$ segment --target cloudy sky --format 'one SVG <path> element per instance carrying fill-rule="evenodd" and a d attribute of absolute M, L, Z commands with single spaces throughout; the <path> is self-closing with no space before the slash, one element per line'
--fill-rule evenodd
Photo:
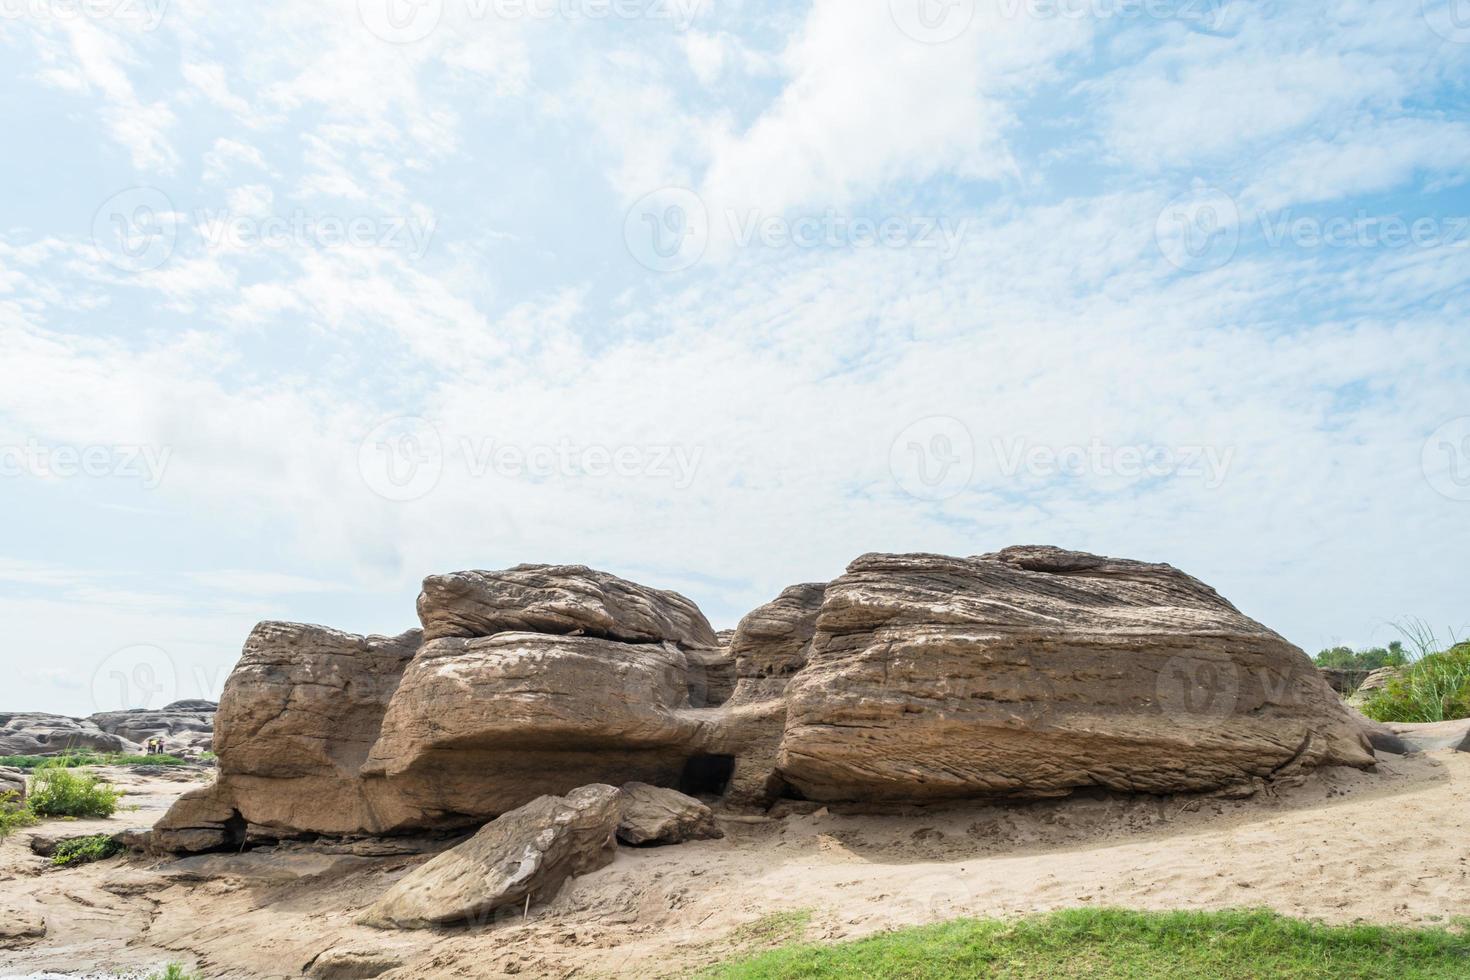
<path fill-rule="evenodd" d="M 831 578 L 864 551 L 981 552 L 1037 542 L 1177 564 L 1304 648 L 1386 642 L 1405 618 L 1470 633 L 1464 568 L 1470 548 L 1470 113 L 1470 9 L 1463 0 L 1229 0 L 297 0 L 5 0 L 1 3 L 0 458 L 3 708 L 82 712 L 215 694 L 252 623 L 264 618 L 321 622 L 364 633 L 414 626 L 413 598 L 425 573 L 528 562 L 582 562 L 691 595 L 722 628 L 791 582 Z"/>

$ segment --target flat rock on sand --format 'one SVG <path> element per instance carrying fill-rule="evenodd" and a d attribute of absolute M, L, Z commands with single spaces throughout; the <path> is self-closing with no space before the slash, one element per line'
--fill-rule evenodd
<path fill-rule="evenodd" d="M 470 924 L 482 922 L 500 908 L 519 908 L 529 900 L 537 903 L 552 898 L 569 877 L 590 872 L 612 863 L 616 846 L 614 835 L 620 816 L 621 792 L 613 786 L 594 785 L 578 788 L 564 797 L 543 796 L 490 822 L 470 840 L 434 858 L 402 879 L 358 919 L 361 923 L 379 928 L 425 928 L 442 924 Z"/>

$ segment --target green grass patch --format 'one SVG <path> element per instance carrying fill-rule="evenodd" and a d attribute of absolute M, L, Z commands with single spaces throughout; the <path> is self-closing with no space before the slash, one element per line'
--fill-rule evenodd
<path fill-rule="evenodd" d="M 134 755 L 115 753 L 69 753 L 55 756 L 0 756 L 0 766 L 19 768 L 29 770 L 50 766 L 73 768 L 96 766 L 126 766 L 139 765 L 182 766 L 191 764 L 187 760 L 171 755 Z"/>
<path fill-rule="evenodd" d="M 67 840 L 58 844 L 52 859 L 52 865 L 64 867 L 90 863 L 112 857 L 122 852 L 124 847 L 107 834 L 98 834 Z"/>
<path fill-rule="evenodd" d="M 1470 643 L 1462 643 L 1443 652 L 1427 654 L 1406 667 L 1383 687 L 1368 697 L 1362 708 L 1364 714 L 1380 722 L 1436 722 L 1470 717 Z"/>
<path fill-rule="evenodd" d="M 804 944 L 787 946 L 717 967 L 705 975 L 726 980 L 773 978 L 901 978 L 908 980 L 983 977 L 1046 980 L 1059 977 L 1081 977 L 1102 980 L 1250 980 L 1354 977 L 1360 980 L 1428 980 L 1470 977 L 1470 938 L 1444 930 L 1370 926 L 1329 927 L 1291 919 L 1266 911 L 1144 913 L 1110 909 L 1078 909 L 1015 921 L 963 920 L 881 934 L 858 941 L 831 945 Z"/>
<path fill-rule="evenodd" d="M 4 839 L 17 830 L 34 825 L 39 821 L 28 807 L 20 803 L 18 795 L 13 792 L 8 792 L 0 796 L 0 840 Z"/>
<path fill-rule="evenodd" d="M 116 812 L 122 791 L 108 784 L 91 772 L 59 766 L 43 766 L 35 770 L 27 802 L 30 811 L 40 817 L 107 818 Z"/>

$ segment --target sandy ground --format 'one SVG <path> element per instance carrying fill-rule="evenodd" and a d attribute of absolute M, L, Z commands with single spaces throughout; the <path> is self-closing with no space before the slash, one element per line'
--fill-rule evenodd
<path fill-rule="evenodd" d="M 214 858 L 203 870 L 121 858 L 74 870 L 52 869 L 30 853 L 25 831 L 0 845 L 0 905 L 45 917 L 47 935 L 0 950 L 0 977 L 55 971 L 72 975 L 145 970 L 171 960 L 199 966 L 208 978 L 296 977 L 356 953 L 399 964 L 385 978 L 528 976 L 679 976 L 773 940 L 760 920 L 780 910 L 811 910 L 805 938 L 827 940 L 963 915 L 1009 916 L 1067 906 L 1110 905 L 1150 909 L 1260 907 L 1331 922 L 1437 923 L 1470 913 L 1470 754 L 1440 752 L 1407 758 L 1385 756 L 1375 772 L 1324 770 L 1300 786 L 1242 800 L 1102 796 L 1031 805 L 970 805 L 887 814 L 808 813 L 752 822 L 726 821 L 727 839 L 654 849 L 621 849 L 613 866 L 570 883 L 553 903 L 458 931 L 385 933 L 357 926 L 352 917 L 423 857 L 360 857 L 301 847 Z M 142 810 L 105 823 L 113 828 L 144 822 L 187 784 L 129 779 Z"/>

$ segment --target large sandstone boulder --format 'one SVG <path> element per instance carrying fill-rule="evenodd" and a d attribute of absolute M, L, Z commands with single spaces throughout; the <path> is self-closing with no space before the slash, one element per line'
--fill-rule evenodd
<path fill-rule="evenodd" d="M 418 647 L 418 630 L 395 637 L 359 636 L 316 626 L 269 622 L 258 625 L 246 641 L 242 657 L 226 684 L 216 717 L 215 747 L 221 772 L 215 785 L 185 794 L 159 824 L 154 843 L 165 850 L 202 850 L 232 842 L 248 825 L 285 834 L 383 832 L 421 816 L 405 812 L 393 792 L 362 780 L 359 771 L 379 733 L 384 712 L 406 666 Z"/>
<path fill-rule="evenodd" d="M 613 786 L 593 785 L 577 789 L 563 797 L 543 796 L 490 822 L 470 840 L 438 856 L 403 878 L 358 919 L 361 923 L 379 928 L 426 928 L 438 925 L 484 925 L 499 908 L 521 909 L 553 898 L 569 877 L 590 873 L 612 862 L 616 848 L 614 833 L 620 817 L 621 792 Z"/>
<path fill-rule="evenodd" d="M 716 634 L 696 605 L 678 593 L 650 588 L 583 566 L 522 565 L 503 571 L 470 571 L 427 577 L 417 604 L 426 640 L 454 637 L 485 637 L 504 632 L 583 635 L 634 643 L 671 642 L 687 646 L 718 647 Z"/>
<path fill-rule="evenodd" d="M 1082 787 L 1158 793 L 1214 790 L 1320 765 L 1371 766 L 1375 757 L 1361 730 L 1306 656 L 1275 633 L 1244 616 L 1208 586 L 1167 565 L 1110 559 L 1050 548 L 1015 548 L 973 559 L 923 555 L 867 555 L 826 589 L 807 665 L 791 682 L 788 721 L 779 759 L 781 775 L 809 799 L 926 801 L 966 797 L 1041 797 L 1063 795 Z"/>
<path fill-rule="evenodd" d="M 104 731 L 91 721 L 41 713 L 0 713 L 0 755 L 55 755 L 76 751 L 92 751 L 105 753 L 138 751 L 139 746 L 126 738 Z"/>
<path fill-rule="evenodd" d="M 382 732 L 368 762 L 367 773 L 384 778 L 421 809 L 493 816 L 547 794 L 557 794 L 598 780 L 677 782 L 699 726 L 680 711 L 688 707 L 688 660 L 674 643 L 624 643 L 593 637 L 510 632 L 474 639 L 442 639 L 426 643 L 408 668 L 383 721 Z"/>
<path fill-rule="evenodd" d="M 622 788 L 622 811 L 616 833 L 619 840 L 635 846 L 676 844 L 688 841 L 723 838 L 724 834 L 717 824 L 712 810 L 702 802 L 675 790 L 642 783 L 627 783 Z"/>

